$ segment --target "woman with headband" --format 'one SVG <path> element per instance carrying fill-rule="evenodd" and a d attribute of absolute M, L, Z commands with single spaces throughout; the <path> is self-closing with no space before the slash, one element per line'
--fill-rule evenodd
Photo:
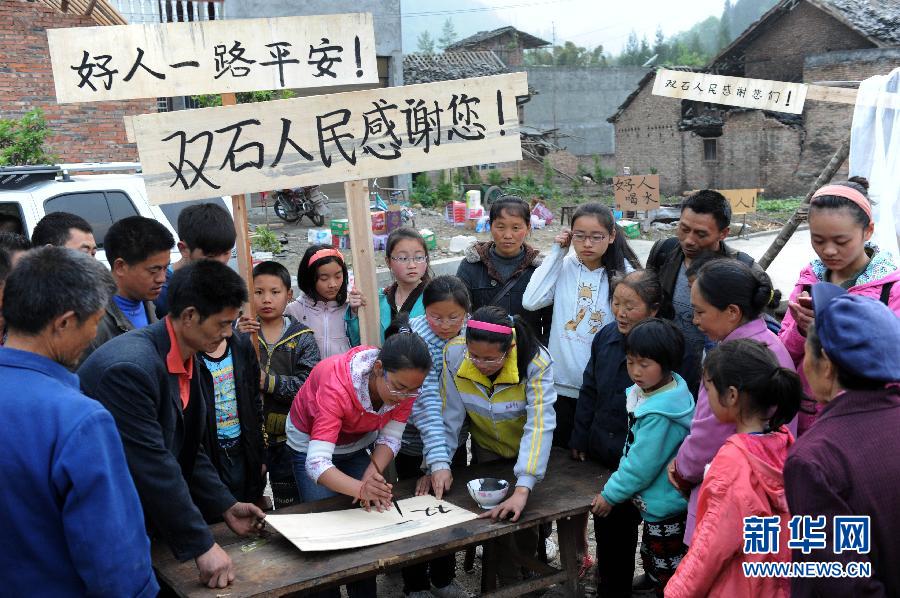
<path fill-rule="evenodd" d="M 446 438 L 450 454 L 456 449 L 462 426 L 468 415 L 472 437 L 472 453 L 478 463 L 507 461 L 516 479 L 514 491 L 505 500 L 481 517 L 518 520 L 536 483 L 544 477 L 556 422 L 553 406 L 556 396 L 551 358 L 521 316 L 510 316 L 502 307 L 486 306 L 476 310 L 467 322 L 465 336 L 450 341 L 445 349 L 442 376 L 442 394 L 445 398 L 444 418 Z M 537 552 L 539 537 L 537 526 L 497 539 L 502 544 L 498 575 L 503 586 L 521 580 L 521 570 L 515 558 L 517 552 L 533 558 Z"/>
<path fill-rule="evenodd" d="M 815 319 L 811 301 L 811 288 L 819 282 L 829 282 L 846 289 L 849 293 L 873 298 L 885 304 L 896 314 L 900 315 L 900 273 L 895 256 L 880 250 L 869 242 L 874 232 L 871 203 L 867 195 L 868 182 L 864 178 L 854 177 L 847 182 L 829 185 L 818 190 L 811 199 L 808 217 L 812 246 L 818 257 L 802 270 L 788 303 L 789 308 L 782 323 L 779 335 L 803 378 L 801 367 L 805 352 L 805 340 L 809 326 Z M 815 413 L 800 413 L 798 434 L 803 434 L 815 420 Z M 804 389 L 808 395 L 811 389 L 804 378 Z"/>

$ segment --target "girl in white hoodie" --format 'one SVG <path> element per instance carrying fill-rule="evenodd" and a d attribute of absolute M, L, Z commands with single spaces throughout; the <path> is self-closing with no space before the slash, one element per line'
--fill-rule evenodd
<path fill-rule="evenodd" d="M 623 231 L 616 224 L 612 211 L 603 204 L 592 202 L 578 206 L 571 219 L 571 230 L 565 230 L 558 235 L 550 254 L 534 272 L 523 296 L 522 304 L 525 309 L 536 310 L 552 304 L 553 310 L 549 344 L 549 351 L 553 359 L 557 400 L 555 404 L 557 425 L 552 444 L 568 450 L 570 437 L 574 428 L 575 408 L 585 369 L 591 355 L 591 347 L 594 336 L 603 326 L 613 321 L 610 280 L 616 273 L 623 274 L 641 267 L 637 257 L 628 245 Z M 582 547 L 583 571 L 593 563 L 587 553 L 586 537 Z M 567 250 L 574 245 L 574 254 Z"/>

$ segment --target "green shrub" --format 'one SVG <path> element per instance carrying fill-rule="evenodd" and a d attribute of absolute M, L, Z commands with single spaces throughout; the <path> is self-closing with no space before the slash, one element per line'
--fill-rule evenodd
<path fill-rule="evenodd" d="M 496 186 L 502 185 L 504 181 L 503 177 L 499 170 L 495 169 L 490 169 L 487 176 L 488 184 Z"/>
<path fill-rule="evenodd" d="M 281 251 L 281 244 L 276 234 L 265 225 L 257 227 L 252 237 L 252 246 L 259 251 L 265 251 L 275 253 Z"/>
<path fill-rule="evenodd" d="M 52 132 L 47 126 L 43 113 L 40 108 L 35 108 L 24 114 L 20 119 L 0 119 L 0 166 L 51 164 L 57 162 L 57 157 L 49 153 L 45 147 L 45 142 Z"/>

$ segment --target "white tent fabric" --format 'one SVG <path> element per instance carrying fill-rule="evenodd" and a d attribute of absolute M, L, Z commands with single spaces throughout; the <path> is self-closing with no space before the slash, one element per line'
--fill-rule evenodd
<path fill-rule="evenodd" d="M 873 239 L 882 251 L 889 251 L 896 257 L 900 257 L 897 240 L 900 233 L 900 67 L 887 75 L 877 76 L 864 80 L 860 85 L 852 123 L 850 157 L 850 175 L 866 177 L 870 183 L 869 194 L 874 204 L 875 233 Z"/>

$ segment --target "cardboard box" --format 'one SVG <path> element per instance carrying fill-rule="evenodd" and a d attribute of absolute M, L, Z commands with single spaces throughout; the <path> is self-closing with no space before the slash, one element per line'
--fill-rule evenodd
<path fill-rule="evenodd" d="M 640 237 L 640 223 L 636 221 L 628 220 L 619 220 L 618 223 L 623 229 L 627 238 L 630 239 L 635 239 Z"/>
<path fill-rule="evenodd" d="M 332 247 L 338 249 L 350 249 L 350 237 L 345 235 L 332 235 Z"/>
<path fill-rule="evenodd" d="M 309 229 L 307 235 L 308 244 L 330 244 L 332 241 L 332 232 L 328 229 Z"/>
<path fill-rule="evenodd" d="M 331 231 L 333 235 L 341 236 L 349 234 L 349 219 L 332 219 L 330 223 Z"/>
<path fill-rule="evenodd" d="M 436 249 L 436 237 L 434 232 L 429 229 L 421 229 L 419 232 L 422 236 L 426 243 L 426 247 L 430 250 Z"/>
<path fill-rule="evenodd" d="M 465 223 L 467 210 L 466 203 L 464 202 L 453 201 L 448 204 L 446 215 L 448 221 L 454 224 L 462 225 Z"/>
<path fill-rule="evenodd" d="M 389 207 L 385 217 L 386 232 L 389 233 L 402 226 L 402 206 L 394 205 Z"/>
<path fill-rule="evenodd" d="M 386 234 L 387 230 L 386 225 L 385 211 L 375 211 L 371 212 L 371 216 L 372 230 L 374 234 Z"/>

